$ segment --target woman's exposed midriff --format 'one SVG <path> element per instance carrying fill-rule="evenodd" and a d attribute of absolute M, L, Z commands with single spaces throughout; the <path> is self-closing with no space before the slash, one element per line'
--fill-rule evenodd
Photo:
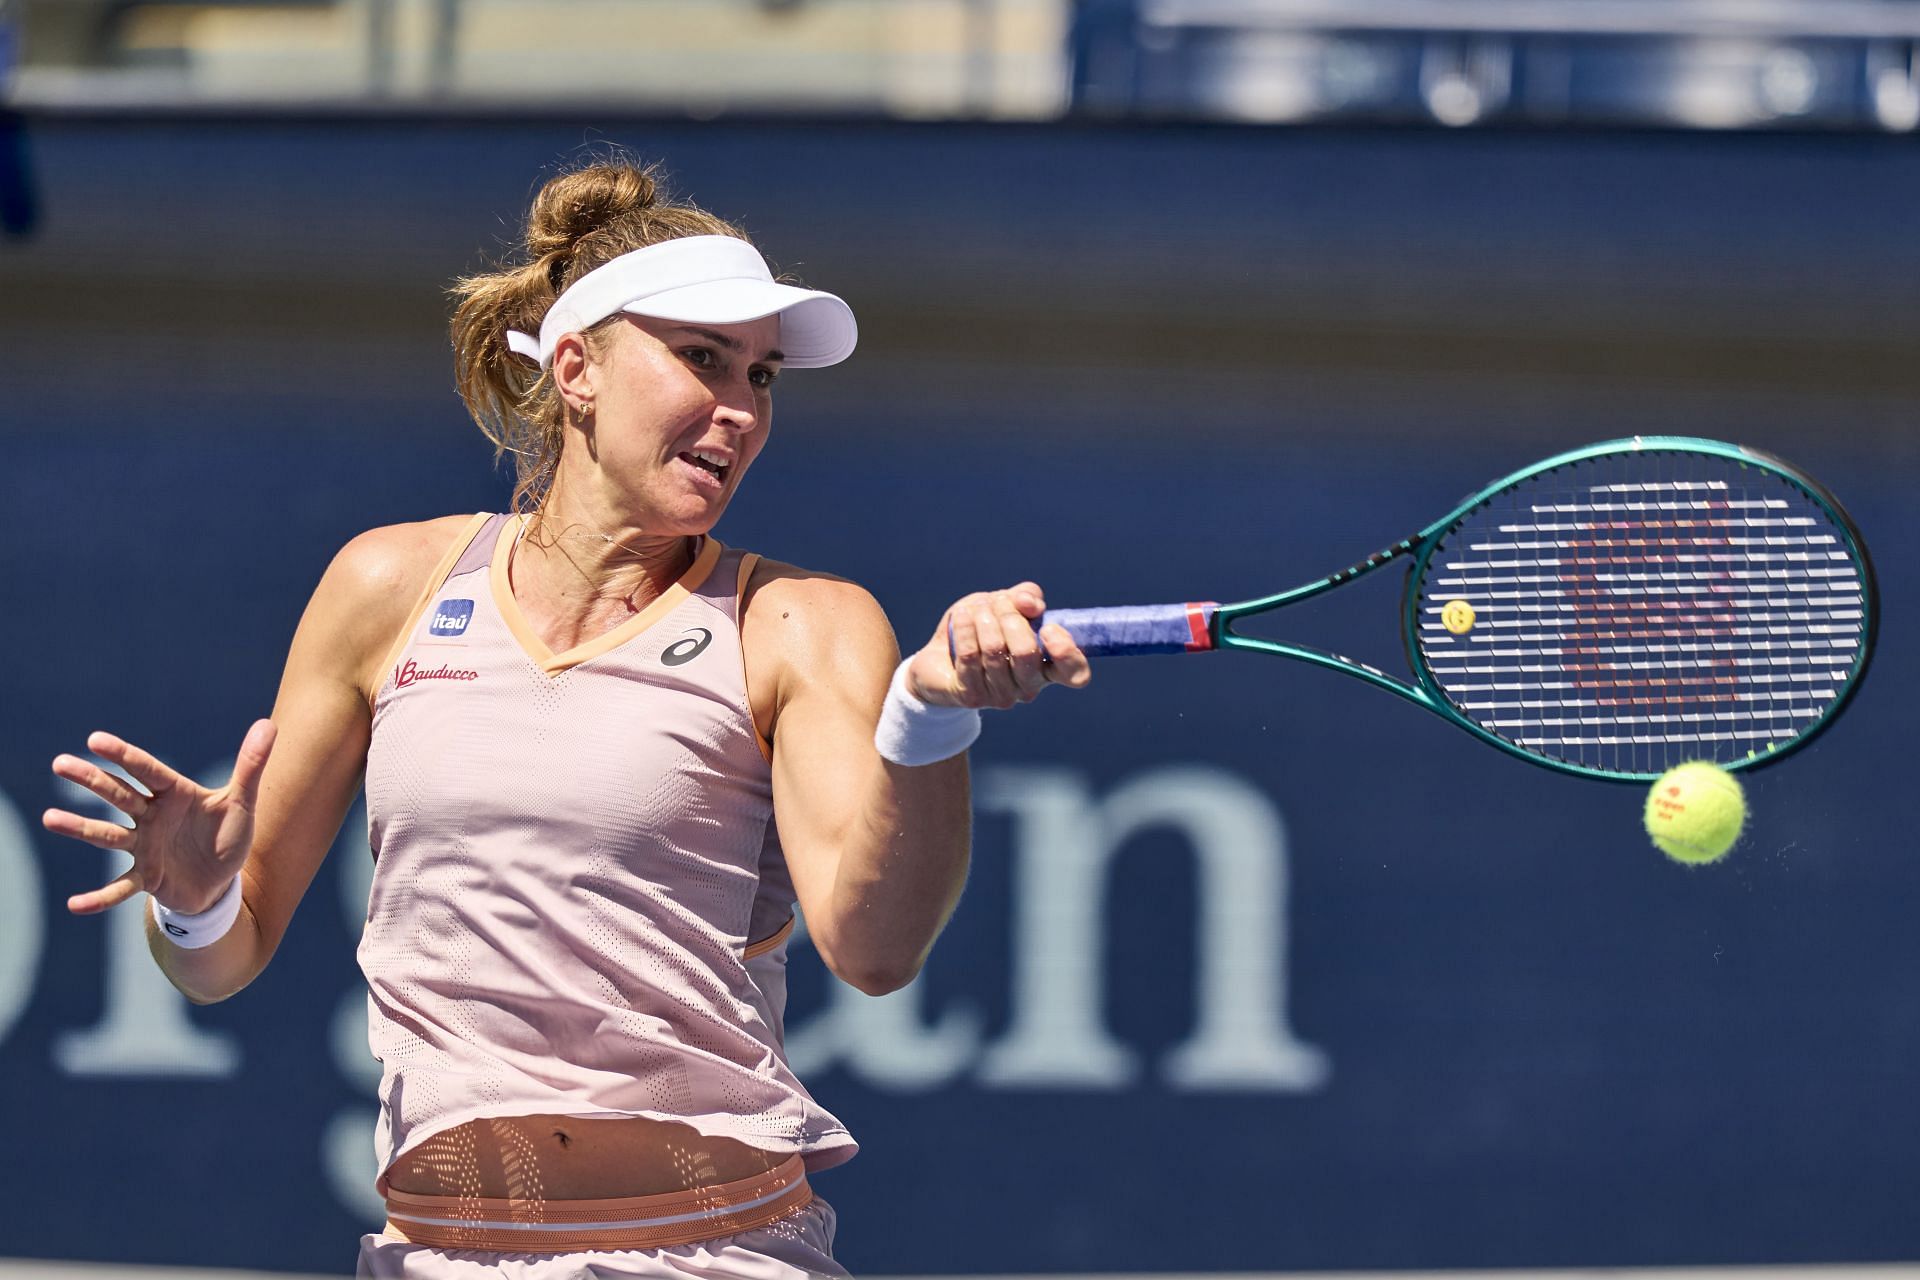
<path fill-rule="evenodd" d="M 687 1125 L 641 1117 L 588 1117 L 540 1114 L 473 1120 L 433 1135 L 397 1159 L 386 1179 L 393 1190 L 419 1195 L 510 1199 L 585 1200 L 643 1196 L 696 1189 L 750 1178 L 776 1168 L 792 1154 L 765 1151 L 730 1138 L 705 1136 Z"/>

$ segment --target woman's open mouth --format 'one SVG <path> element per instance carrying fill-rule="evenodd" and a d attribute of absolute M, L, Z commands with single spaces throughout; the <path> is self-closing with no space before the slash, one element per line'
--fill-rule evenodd
<path fill-rule="evenodd" d="M 679 453 L 677 458 L 704 476 L 711 477 L 713 484 L 723 485 L 731 468 L 731 460 L 725 456 L 706 450 L 697 449 Z"/>

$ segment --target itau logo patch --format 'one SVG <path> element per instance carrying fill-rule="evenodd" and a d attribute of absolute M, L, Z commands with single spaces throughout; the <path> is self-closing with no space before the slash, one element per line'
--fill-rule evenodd
<path fill-rule="evenodd" d="M 474 607 L 474 601 L 470 599 L 441 600 L 435 607 L 429 633 L 434 636 L 458 636 L 464 633 L 470 622 Z"/>

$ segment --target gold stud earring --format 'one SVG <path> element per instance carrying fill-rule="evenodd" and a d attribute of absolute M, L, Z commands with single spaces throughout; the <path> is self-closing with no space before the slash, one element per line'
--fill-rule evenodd
<path fill-rule="evenodd" d="M 591 416 L 594 412 L 594 404 L 592 400 L 584 400 L 581 404 L 579 410 L 582 416 Z"/>

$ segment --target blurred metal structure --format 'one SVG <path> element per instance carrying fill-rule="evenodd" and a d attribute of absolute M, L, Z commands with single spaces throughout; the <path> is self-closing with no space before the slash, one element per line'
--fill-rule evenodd
<path fill-rule="evenodd" d="M 1075 36 L 1075 106 L 1088 113 L 1171 115 L 1273 122 L 1324 119 L 1382 119 L 1462 126 L 1498 120 L 1723 128 L 1758 126 L 1914 128 L 1920 121 L 1920 81 L 1916 77 L 1920 4 L 1905 0 L 1257 0 L 1088 0 Z"/>
<path fill-rule="evenodd" d="M 17 21 L 13 0 L 0 0 L 0 102 L 5 100 L 6 87 L 19 55 L 19 39 Z"/>
<path fill-rule="evenodd" d="M 734 111 L 802 111 L 902 117 L 1044 119 L 1068 114 L 1191 118 L 1270 123 L 1339 120 L 1464 126 L 1497 122 L 1735 128 L 1754 126 L 1910 130 L 1920 125 L 1920 0 L 13 0 L 25 49 L 10 95 L 22 107 L 76 111 L 148 106 L 313 105 L 383 109 L 412 102 L 448 109 L 596 104 L 707 117 Z"/>
<path fill-rule="evenodd" d="M 37 202 L 32 185 L 23 131 L 17 117 L 8 107 L 8 88 L 19 54 L 19 32 L 16 7 L 12 0 L 0 0 L 0 237 L 20 237 L 32 232 L 37 222 Z"/>
<path fill-rule="evenodd" d="M 594 103 L 710 116 L 736 110 L 842 112 L 908 117 L 1052 118 L 1066 110 L 1067 0 L 197 0 L 24 0 L 30 52 L 15 88 L 16 102 L 41 108 L 80 111 L 115 106 L 390 105 L 412 101 L 451 107 Z"/>

